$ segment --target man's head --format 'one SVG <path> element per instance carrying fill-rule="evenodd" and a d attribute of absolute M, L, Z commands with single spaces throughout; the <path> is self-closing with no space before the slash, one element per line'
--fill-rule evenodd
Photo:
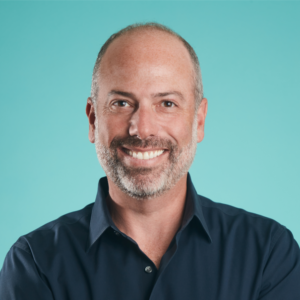
<path fill-rule="evenodd" d="M 102 58 L 109 46 L 113 41 L 119 37 L 128 33 L 132 33 L 135 31 L 151 30 L 164 32 L 167 33 L 181 41 L 182 43 L 188 51 L 194 68 L 194 81 L 196 108 L 198 107 L 203 97 L 203 89 L 201 73 L 199 62 L 198 58 L 194 50 L 187 41 L 175 32 L 169 28 L 165 26 L 158 23 L 154 23 L 146 23 L 145 24 L 139 23 L 127 26 L 111 36 L 104 44 L 99 51 L 97 59 L 94 66 L 92 79 L 91 96 L 92 102 L 96 103 L 99 87 L 98 78 L 99 80 L 99 69 Z"/>
<path fill-rule="evenodd" d="M 204 124 L 207 106 L 206 98 L 202 99 L 202 88 L 200 72 L 197 68 L 197 55 L 191 56 L 191 47 L 180 37 L 164 27 L 151 24 L 126 28 L 109 39 L 100 51 L 94 70 L 91 99 L 89 97 L 86 111 L 89 118 L 90 126 L 89 137 L 91 142 L 95 142 L 98 158 L 109 179 L 121 190 L 132 197 L 139 199 L 147 199 L 159 196 L 172 187 L 186 174 L 194 158 L 197 143 L 203 139 L 204 133 Z"/>

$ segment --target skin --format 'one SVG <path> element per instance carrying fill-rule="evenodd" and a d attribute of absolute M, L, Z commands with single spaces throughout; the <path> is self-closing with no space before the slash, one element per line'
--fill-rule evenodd
<path fill-rule="evenodd" d="M 124 137 L 138 135 L 142 140 L 152 136 L 166 138 L 177 144 L 180 148 L 190 144 L 192 136 L 192 127 L 195 115 L 194 83 L 192 78 L 193 74 L 193 66 L 188 52 L 180 41 L 169 34 L 155 30 L 143 29 L 121 36 L 110 45 L 103 57 L 100 68 L 99 87 L 96 112 L 91 99 L 87 100 L 86 112 L 89 122 L 89 139 L 91 143 L 95 143 L 95 122 L 98 122 L 100 142 L 108 147 L 115 136 Z M 159 197 L 148 200 L 137 200 L 122 192 L 108 176 L 109 194 L 108 206 L 114 223 L 120 230 L 136 241 L 140 248 L 154 263 L 158 269 L 162 257 L 180 226 L 184 209 L 187 187 L 187 173 L 175 184 L 175 186 Z M 124 163 L 132 167 L 156 167 L 168 160 L 168 153 L 167 149 L 161 156 L 147 160 L 139 160 L 129 155 L 122 149 L 118 149 L 118 154 Z M 204 137 L 204 127 L 207 110 L 207 99 L 204 98 L 197 111 L 197 143 L 201 142 Z M 142 149 L 134 148 L 129 150 L 141 152 L 154 149 Z"/>

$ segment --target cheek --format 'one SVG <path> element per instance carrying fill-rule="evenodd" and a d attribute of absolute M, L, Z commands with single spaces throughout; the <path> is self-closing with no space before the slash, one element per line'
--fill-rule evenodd
<path fill-rule="evenodd" d="M 164 128 L 168 135 L 175 139 L 177 144 L 181 147 L 185 146 L 191 142 L 192 136 L 193 123 L 193 119 L 187 118 L 182 118 L 182 116 L 177 118 L 172 122 L 165 124 Z"/>
<path fill-rule="evenodd" d="M 99 139 L 102 143 L 108 147 L 109 147 L 114 137 L 118 136 L 121 137 L 128 135 L 128 121 L 123 119 L 119 116 L 110 115 L 104 116 L 106 115 L 103 115 L 98 118 L 97 123 L 98 121 L 98 131 Z"/>

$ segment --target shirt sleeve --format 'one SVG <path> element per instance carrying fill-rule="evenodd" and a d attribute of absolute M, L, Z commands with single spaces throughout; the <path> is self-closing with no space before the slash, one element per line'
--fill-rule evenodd
<path fill-rule="evenodd" d="M 270 253 L 264 269 L 262 280 L 261 290 L 259 295 L 258 300 L 300 300 L 300 249 L 292 234 L 288 229 L 284 228 L 284 230 L 275 242 L 274 246 L 270 249 Z"/>
<path fill-rule="evenodd" d="M 14 245 L 8 253 L 4 261 L 3 267 L 0 273 L 0 300 L 31 300 L 35 299 L 44 300 L 54 300 L 52 293 L 45 280 L 38 270 L 30 250 L 23 245 L 18 246 Z"/>

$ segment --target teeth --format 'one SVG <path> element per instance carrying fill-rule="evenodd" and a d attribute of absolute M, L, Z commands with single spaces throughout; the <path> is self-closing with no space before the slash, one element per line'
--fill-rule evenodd
<path fill-rule="evenodd" d="M 129 150 L 131 151 L 127 151 L 128 154 L 133 157 L 138 159 L 142 159 L 146 160 L 154 158 L 161 155 L 164 151 L 164 150 L 153 151 L 145 152 L 136 152 Z"/>

